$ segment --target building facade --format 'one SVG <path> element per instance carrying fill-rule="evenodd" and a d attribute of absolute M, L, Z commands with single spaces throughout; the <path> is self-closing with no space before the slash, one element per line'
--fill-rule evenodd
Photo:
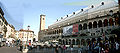
<path fill-rule="evenodd" d="M 98 41 L 110 39 L 111 42 L 113 38 L 120 37 L 119 33 L 118 33 L 114 31 L 118 31 L 115 29 L 119 29 L 120 20 L 119 17 L 119 7 L 118 3 L 117 3 L 114 1 L 108 1 L 106 2 L 102 2 L 98 5 L 92 5 L 86 8 L 80 10 L 76 12 L 73 12 L 73 13 L 62 18 L 56 22 L 49 26 L 48 27 L 47 34 L 43 37 L 44 41 L 52 41 L 56 40 L 59 41 L 60 44 L 70 45 L 74 45 L 75 47 L 75 45 L 86 46 L 89 42 L 93 41 L 92 42 L 97 40 Z"/>
<path fill-rule="evenodd" d="M 4 13 L 1 7 L 0 8 L 0 34 L 3 35 L 4 39 L 6 37 L 7 27 L 8 23 L 4 17 Z"/>
<path fill-rule="evenodd" d="M 34 36 L 35 36 L 34 31 L 21 29 L 18 31 L 16 31 L 16 35 L 17 39 L 23 42 L 24 43 L 28 42 L 29 43 L 33 43 L 34 39 L 35 39 Z"/>
<path fill-rule="evenodd" d="M 7 26 L 6 38 L 12 38 L 16 39 L 15 32 L 15 27 L 13 25 L 9 24 Z"/>

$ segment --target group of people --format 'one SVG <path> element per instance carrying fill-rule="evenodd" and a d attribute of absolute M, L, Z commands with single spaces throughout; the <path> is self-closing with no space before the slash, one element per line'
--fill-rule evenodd
<path fill-rule="evenodd" d="M 118 41 L 113 42 L 106 40 L 104 41 L 97 42 L 95 41 L 88 44 L 88 53 L 118 53 L 120 49 L 120 43 L 119 45 Z"/>
<path fill-rule="evenodd" d="M 64 45 L 62 45 L 60 46 L 56 45 L 55 49 L 55 53 L 59 53 L 59 47 L 61 51 L 61 53 L 65 53 L 65 50 L 68 48 Z"/>
<path fill-rule="evenodd" d="M 6 46 L 9 47 L 14 47 L 15 45 L 15 41 L 13 40 L 11 41 L 6 41 Z"/>

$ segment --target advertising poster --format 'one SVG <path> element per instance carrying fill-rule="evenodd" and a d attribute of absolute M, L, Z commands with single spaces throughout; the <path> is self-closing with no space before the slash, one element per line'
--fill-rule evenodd
<path fill-rule="evenodd" d="M 73 35 L 78 35 L 78 26 L 79 28 L 78 24 L 74 24 L 73 27 Z"/>
<path fill-rule="evenodd" d="M 72 35 L 73 29 L 73 25 L 69 26 L 63 27 L 63 36 L 67 36 Z"/>

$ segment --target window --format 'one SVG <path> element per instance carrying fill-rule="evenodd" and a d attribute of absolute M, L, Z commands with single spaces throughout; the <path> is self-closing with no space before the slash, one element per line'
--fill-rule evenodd
<path fill-rule="evenodd" d="M 89 22 L 89 29 L 93 28 L 92 27 L 92 22 Z"/>
<path fill-rule="evenodd" d="M 100 19 L 98 22 L 98 27 L 102 27 L 102 21 Z"/>
<path fill-rule="evenodd" d="M 43 19 L 44 21 L 44 18 Z"/>
<path fill-rule="evenodd" d="M 79 31 L 82 30 L 82 25 L 80 23 L 79 27 Z"/>
<path fill-rule="evenodd" d="M 108 20 L 106 18 L 104 21 L 104 27 L 107 26 L 108 26 Z"/>
<path fill-rule="evenodd" d="M 114 25 L 113 20 L 111 17 L 109 20 L 109 24 L 110 26 Z"/>
<path fill-rule="evenodd" d="M 93 23 L 93 28 L 97 28 L 97 22 L 95 20 Z"/>
<path fill-rule="evenodd" d="M 83 25 L 83 29 L 87 29 L 87 24 L 85 22 Z"/>

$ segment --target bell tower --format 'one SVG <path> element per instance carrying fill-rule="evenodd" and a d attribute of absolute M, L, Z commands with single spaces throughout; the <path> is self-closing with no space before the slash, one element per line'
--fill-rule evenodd
<path fill-rule="evenodd" d="M 46 29 L 45 28 L 45 15 L 41 14 L 40 17 L 40 30 L 39 31 Z"/>

